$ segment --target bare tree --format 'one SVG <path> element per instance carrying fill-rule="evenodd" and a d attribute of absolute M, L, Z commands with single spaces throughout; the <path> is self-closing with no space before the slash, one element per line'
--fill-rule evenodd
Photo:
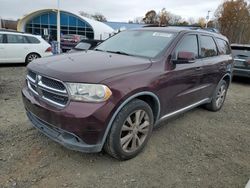
<path fill-rule="evenodd" d="M 106 22 L 107 20 L 105 16 L 103 14 L 99 13 L 94 13 L 96 14 L 92 15 L 92 18 L 98 21 L 102 22 Z"/>

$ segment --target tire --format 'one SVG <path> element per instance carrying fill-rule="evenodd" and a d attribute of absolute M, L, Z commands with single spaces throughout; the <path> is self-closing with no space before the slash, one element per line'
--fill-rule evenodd
<path fill-rule="evenodd" d="M 136 156 L 143 150 L 149 139 L 151 135 L 153 127 L 154 121 L 153 113 L 151 107 L 145 102 L 141 100 L 136 99 L 126 104 L 122 109 L 117 115 L 112 125 L 111 129 L 107 138 L 104 146 L 104 150 L 111 156 L 120 160 L 127 160 L 132 158 Z M 136 123 L 136 119 L 138 120 Z"/>
<path fill-rule="evenodd" d="M 34 60 L 35 59 L 40 58 L 40 55 L 36 53 L 31 53 L 27 55 L 25 61 L 26 64 L 28 64 Z"/>
<path fill-rule="evenodd" d="M 215 112 L 220 110 L 222 107 L 224 103 L 226 96 L 228 88 L 228 85 L 226 81 L 224 80 L 222 80 L 217 86 L 214 92 L 212 97 L 212 101 L 208 104 L 205 105 L 205 107 L 207 110 Z"/>

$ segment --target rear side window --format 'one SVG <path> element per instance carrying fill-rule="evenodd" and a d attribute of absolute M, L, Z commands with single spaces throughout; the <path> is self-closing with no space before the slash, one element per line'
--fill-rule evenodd
<path fill-rule="evenodd" d="M 29 42 L 29 43 L 36 44 L 40 43 L 40 42 L 37 38 L 29 36 L 26 36 Z"/>
<path fill-rule="evenodd" d="M 230 48 L 228 44 L 225 40 L 217 38 L 216 38 L 218 45 L 220 54 L 226 55 L 224 54 L 230 54 Z"/>
<path fill-rule="evenodd" d="M 3 34 L 0 34 L 0 43 L 3 43 Z"/>
<path fill-rule="evenodd" d="M 216 56 L 218 54 L 217 52 L 217 48 L 215 43 L 212 37 L 208 36 L 202 36 L 200 37 L 201 51 L 201 57 L 203 58 Z"/>
<path fill-rule="evenodd" d="M 185 35 L 176 49 L 175 54 L 176 57 L 179 52 L 191 52 L 195 54 L 195 58 L 198 58 L 198 43 L 197 36 L 195 35 L 186 35 L 186 37 Z"/>
<path fill-rule="evenodd" d="M 19 44 L 28 43 L 28 42 L 25 36 L 19 35 L 17 35 L 7 34 L 7 43 Z"/>

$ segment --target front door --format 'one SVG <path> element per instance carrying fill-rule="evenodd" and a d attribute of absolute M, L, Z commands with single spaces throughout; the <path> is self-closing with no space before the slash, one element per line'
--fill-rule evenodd
<path fill-rule="evenodd" d="M 167 63 L 171 64 L 170 68 L 165 68 L 167 69 L 162 77 L 164 78 L 161 80 L 163 88 L 161 91 L 161 98 L 163 98 L 162 105 L 163 103 L 162 111 L 162 115 L 169 114 L 189 106 L 197 102 L 198 102 L 197 97 L 199 95 L 200 79 L 202 75 L 202 60 L 199 59 L 199 53 L 198 36 L 195 34 L 189 34 L 183 36 L 176 48 L 173 52 L 172 56 L 172 61 Z M 195 55 L 195 59 L 193 63 L 183 64 L 173 64 L 173 60 L 177 60 L 177 54 L 180 52 L 191 52 Z"/>

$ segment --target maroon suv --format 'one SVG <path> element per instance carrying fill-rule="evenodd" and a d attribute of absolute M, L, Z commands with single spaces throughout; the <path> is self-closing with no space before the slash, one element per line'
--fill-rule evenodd
<path fill-rule="evenodd" d="M 123 160 L 132 158 L 142 151 L 150 137 L 153 127 L 162 121 L 203 104 L 208 110 L 215 111 L 220 110 L 224 102 L 231 79 L 232 67 L 232 57 L 228 41 L 224 36 L 210 32 L 185 28 L 165 27 L 167 28 L 145 28 L 121 32 L 102 43 L 93 50 L 38 59 L 29 64 L 26 82 L 26 86 L 22 89 L 23 101 L 29 118 L 33 125 L 50 138 L 70 149 L 85 152 L 99 152 L 103 149 L 112 156 Z"/>

